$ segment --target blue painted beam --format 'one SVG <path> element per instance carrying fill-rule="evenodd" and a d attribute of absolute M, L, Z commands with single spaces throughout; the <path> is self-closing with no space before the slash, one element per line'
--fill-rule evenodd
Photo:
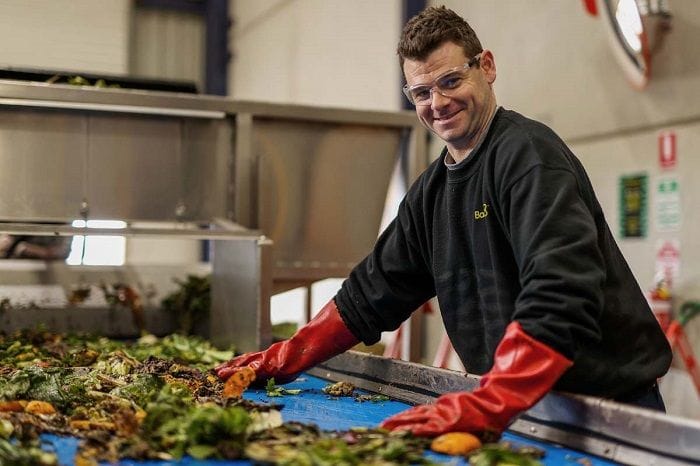
<path fill-rule="evenodd" d="M 402 9 L 402 28 L 411 18 L 419 13 L 426 8 L 426 0 L 403 0 Z M 413 110 L 414 106 L 407 99 L 400 95 L 402 102 L 402 108 L 405 110 Z M 405 84 L 405 79 L 402 72 L 401 75 L 401 89 Z"/>
<path fill-rule="evenodd" d="M 136 0 L 135 4 L 137 8 L 148 8 L 160 10 L 170 10 L 203 15 L 205 10 L 205 5 L 208 0 Z"/>
<path fill-rule="evenodd" d="M 228 94 L 228 65 L 231 55 L 229 51 L 229 37 L 228 33 L 231 25 L 229 17 L 228 0 L 205 0 L 205 22 L 206 28 L 205 51 L 205 93 L 224 96 Z"/>

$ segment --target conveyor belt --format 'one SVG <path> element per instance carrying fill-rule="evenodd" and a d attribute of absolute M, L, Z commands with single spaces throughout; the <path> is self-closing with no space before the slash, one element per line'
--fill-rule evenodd
<path fill-rule="evenodd" d="M 301 379 L 289 384 L 285 388 L 299 388 L 304 391 L 299 395 L 280 398 L 269 398 L 263 389 L 248 392 L 247 397 L 258 402 L 283 403 L 284 407 L 281 412 L 285 421 L 292 420 L 317 424 L 321 428 L 327 430 L 345 430 L 355 427 L 376 427 L 383 419 L 409 408 L 407 403 L 396 401 L 370 402 L 359 402 L 350 397 L 330 398 L 321 391 L 329 382 L 316 377 L 305 375 Z M 529 439 L 511 432 L 504 434 L 504 440 L 509 440 L 519 444 L 533 445 L 546 451 L 546 456 L 542 461 L 544 465 L 587 464 L 594 466 L 603 466 L 617 464 L 569 449 Z M 458 458 L 428 453 L 429 457 L 434 461 L 456 466 L 467 465 L 466 461 Z M 583 459 L 590 461 L 585 463 L 576 462 Z"/>
<path fill-rule="evenodd" d="M 700 422 L 598 398 L 553 392 L 549 394 L 536 405 L 521 416 L 510 427 L 510 432 L 525 435 L 551 445 L 558 444 L 618 463 L 634 465 L 677 465 L 700 464 Z M 350 351 L 334 358 L 309 372 L 330 380 L 346 380 L 362 388 L 413 404 L 431 402 L 442 393 L 458 391 L 472 391 L 478 384 L 478 377 L 398 360 L 393 360 Z"/>
<path fill-rule="evenodd" d="M 410 407 L 406 403 L 397 401 L 359 402 L 351 398 L 329 398 L 321 389 L 330 382 L 306 374 L 284 388 L 303 390 L 299 395 L 269 398 L 264 389 L 247 390 L 244 397 L 261 403 L 283 404 L 281 412 L 284 421 L 294 421 L 317 424 L 323 430 L 346 430 L 352 427 L 376 427 L 383 419 Z M 546 465 L 573 465 L 607 466 L 615 463 L 570 449 L 529 439 L 509 431 L 503 438 L 519 444 L 533 445 L 546 451 L 546 455 L 542 462 Z M 187 457 L 176 463 L 165 461 L 145 461 L 121 460 L 118 466 L 163 466 L 175 464 L 186 466 L 251 465 L 248 461 L 210 461 L 194 460 Z M 62 438 L 52 435 L 43 436 L 58 454 L 61 466 L 72 466 L 78 440 L 74 438 Z M 468 464 L 464 459 L 427 453 L 430 459 L 436 462 L 458 466 L 464 466 Z"/>

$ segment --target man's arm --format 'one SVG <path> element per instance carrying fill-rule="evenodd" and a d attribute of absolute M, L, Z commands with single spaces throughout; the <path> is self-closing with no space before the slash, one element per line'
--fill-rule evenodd
<path fill-rule="evenodd" d="M 411 430 L 415 435 L 428 436 L 436 436 L 448 432 L 470 432 L 488 441 L 500 435 L 514 417 L 531 407 L 548 392 L 559 378 L 572 364 L 570 360 L 543 343 L 538 341 L 523 331 L 518 322 L 511 322 L 495 353 L 493 368 L 482 377 L 479 388 L 472 392 L 463 392 L 451 393 L 440 396 L 433 405 L 423 405 L 415 407 L 391 417 L 382 423 L 382 427 L 392 430 Z"/>
<path fill-rule="evenodd" d="M 265 351 L 245 354 L 224 363 L 215 368 L 216 374 L 223 379 L 227 379 L 237 371 L 245 367 L 251 367 L 256 372 L 256 380 L 258 384 L 264 383 L 270 378 L 274 378 L 276 383 L 286 383 L 292 381 L 302 372 L 349 349 L 359 341 L 344 323 L 333 300 L 330 300 L 312 320 L 302 327 L 289 339 L 272 345 Z"/>

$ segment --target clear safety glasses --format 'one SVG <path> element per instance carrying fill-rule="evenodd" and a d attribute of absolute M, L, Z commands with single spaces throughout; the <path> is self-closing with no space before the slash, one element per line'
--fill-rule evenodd
<path fill-rule="evenodd" d="M 454 68 L 447 71 L 437 78 L 430 84 L 422 84 L 411 86 L 407 84 L 403 87 L 403 92 L 409 101 L 416 106 L 430 105 L 432 101 L 433 92 L 438 92 L 442 95 L 448 97 L 452 97 L 457 90 L 462 86 L 467 71 L 471 68 L 478 64 L 481 57 L 481 53 L 479 53 L 463 65 Z"/>

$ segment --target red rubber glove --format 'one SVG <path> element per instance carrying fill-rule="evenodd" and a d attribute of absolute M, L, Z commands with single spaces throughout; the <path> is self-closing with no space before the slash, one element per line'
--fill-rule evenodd
<path fill-rule="evenodd" d="M 416 406 L 389 418 L 382 423 L 382 427 L 391 430 L 409 430 L 420 436 L 435 436 L 450 432 L 469 432 L 486 439 L 491 440 L 502 433 L 516 415 L 531 407 L 547 393 L 563 373 L 572 365 L 571 361 L 556 351 L 525 333 L 518 322 L 511 322 L 496 350 L 492 369 L 482 377 L 479 388 L 472 392 L 461 392 L 445 394 L 436 399 L 435 404 Z"/>
<path fill-rule="evenodd" d="M 274 377 L 276 383 L 286 383 L 292 381 L 302 372 L 351 348 L 359 342 L 346 326 L 341 318 L 335 303 L 332 299 L 321 310 L 314 318 L 296 332 L 290 339 L 273 344 L 265 351 L 244 354 L 216 367 L 215 371 L 218 377 L 225 380 L 238 370 L 249 365 L 256 373 L 256 384 L 261 384 Z"/>

